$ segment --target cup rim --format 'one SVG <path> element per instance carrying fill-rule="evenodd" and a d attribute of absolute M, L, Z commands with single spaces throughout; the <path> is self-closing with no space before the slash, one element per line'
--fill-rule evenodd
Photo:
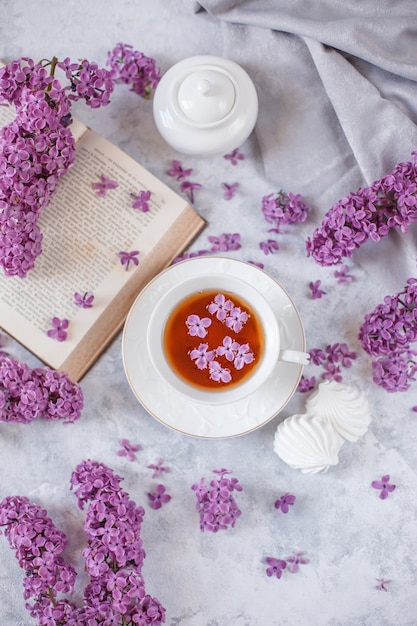
<path fill-rule="evenodd" d="M 269 378 L 279 358 L 280 342 L 280 331 L 278 321 L 270 305 L 264 296 L 252 285 L 243 279 L 216 273 L 212 273 L 190 278 L 173 286 L 161 296 L 155 305 L 148 322 L 147 333 L 147 348 L 152 365 L 162 380 L 176 391 L 196 402 L 215 405 L 236 402 L 249 396 L 255 391 Z M 188 383 L 177 375 L 171 368 L 163 354 L 163 342 L 164 330 L 169 316 L 181 301 L 191 294 L 196 293 L 203 289 L 214 289 L 231 293 L 236 293 L 237 297 L 246 301 L 257 315 L 264 334 L 264 350 L 260 361 L 255 369 L 242 383 L 220 389 L 206 390 Z"/>

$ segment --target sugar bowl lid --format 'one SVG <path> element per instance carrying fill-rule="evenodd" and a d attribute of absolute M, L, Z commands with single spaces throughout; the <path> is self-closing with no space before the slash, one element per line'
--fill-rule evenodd
<path fill-rule="evenodd" d="M 198 55 L 184 60 L 171 67 L 163 76 L 157 87 L 154 95 L 153 108 L 155 123 L 161 135 L 173 148 L 182 153 L 198 156 L 210 156 L 224 153 L 241 145 L 249 136 L 255 125 L 258 112 L 258 101 L 256 91 L 252 81 L 246 71 L 236 63 L 224 58 L 206 55 Z"/>

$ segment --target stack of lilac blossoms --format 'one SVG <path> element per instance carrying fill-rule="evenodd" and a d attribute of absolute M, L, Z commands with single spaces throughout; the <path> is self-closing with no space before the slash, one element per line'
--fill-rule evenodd
<path fill-rule="evenodd" d="M 362 188 L 339 201 L 326 214 L 320 227 L 315 230 L 311 239 L 306 242 L 307 254 L 322 266 L 330 266 L 340 263 L 344 257 L 352 257 L 354 251 L 369 239 L 376 242 L 387 235 L 392 228 L 400 228 L 403 233 L 407 232 L 409 225 L 417 220 L 417 152 L 413 152 L 411 161 L 397 164 L 391 173 L 374 182 L 369 188 Z M 373 359 L 373 381 L 389 392 L 404 391 L 409 389 L 411 382 L 416 380 L 417 366 L 417 351 L 411 347 L 417 340 L 417 279 L 410 278 L 402 291 L 392 296 L 386 296 L 383 302 L 367 315 L 359 333 L 359 338 L 364 349 Z"/>
<path fill-rule="evenodd" d="M 72 101 L 83 100 L 90 108 L 97 108 L 108 104 L 116 82 L 131 84 L 131 89 L 143 97 L 149 97 L 159 81 L 159 71 L 154 61 L 126 44 L 118 44 L 108 55 L 109 70 L 100 68 L 94 63 L 84 60 L 73 64 L 67 57 L 62 63 L 54 56 L 51 61 L 36 62 L 26 57 L 11 62 L 0 69 L 0 106 L 13 105 L 16 111 L 16 118 L 0 130 L 0 265 L 6 275 L 25 277 L 42 251 L 42 235 L 38 223 L 38 218 L 56 190 L 59 178 L 66 173 L 73 163 L 75 156 L 75 143 L 70 129 Z M 58 68 L 63 71 L 67 84 L 63 85 L 54 75 Z"/>
<path fill-rule="evenodd" d="M 141 570 L 145 554 L 140 534 L 144 511 L 142 507 L 136 505 L 120 487 L 121 478 L 103 464 L 87 460 L 78 465 L 71 478 L 71 485 L 74 489 L 80 509 L 89 503 L 84 529 L 89 542 L 83 553 L 86 569 L 91 581 L 84 590 L 84 605 L 79 607 L 61 595 L 73 594 L 76 576 L 74 568 L 65 562 L 62 556 L 66 543 L 66 535 L 57 529 L 44 510 L 24 497 L 7 497 L 0 504 L 0 526 L 6 526 L 5 533 L 25 574 L 24 581 L 24 597 L 31 616 L 38 619 L 39 626 L 158 626 L 165 622 L 165 610 L 158 601 L 147 594 Z"/>

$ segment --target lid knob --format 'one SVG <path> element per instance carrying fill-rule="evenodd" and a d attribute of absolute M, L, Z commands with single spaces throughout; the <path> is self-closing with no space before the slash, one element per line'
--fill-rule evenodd
<path fill-rule="evenodd" d="M 208 124 L 220 121 L 227 115 L 234 105 L 236 95 L 233 83 L 229 77 L 219 67 L 219 70 L 209 69 L 191 72 L 182 82 L 179 87 L 178 94 L 178 102 L 181 109 L 188 119 L 194 122 L 202 124 Z"/>

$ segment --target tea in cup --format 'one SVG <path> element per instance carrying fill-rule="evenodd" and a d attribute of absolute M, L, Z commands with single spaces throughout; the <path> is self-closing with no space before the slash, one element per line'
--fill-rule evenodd
<path fill-rule="evenodd" d="M 220 274 L 204 274 L 184 281 L 168 290 L 156 304 L 149 321 L 147 332 L 148 351 L 153 366 L 164 381 L 193 401 L 214 404 L 221 404 L 241 400 L 257 390 L 271 375 L 278 361 L 289 361 L 304 365 L 309 362 L 310 356 L 303 351 L 281 349 L 279 323 L 270 305 L 257 289 L 242 279 Z"/>

